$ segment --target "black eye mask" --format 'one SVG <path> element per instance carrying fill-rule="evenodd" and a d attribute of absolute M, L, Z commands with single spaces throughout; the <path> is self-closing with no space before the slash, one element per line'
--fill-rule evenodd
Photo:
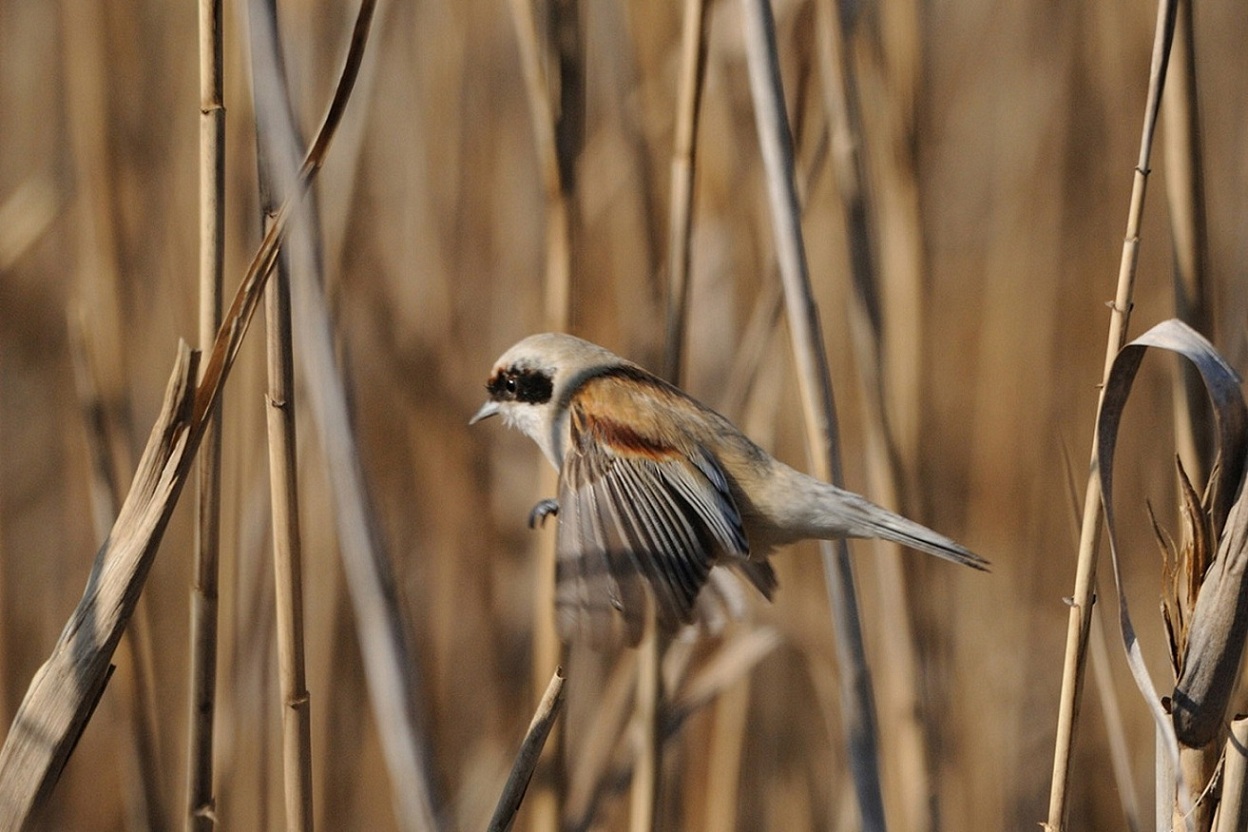
<path fill-rule="evenodd" d="M 552 380 L 546 372 L 530 369 L 509 368 L 496 373 L 486 385 L 491 399 L 498 401 L 516 401 L 532 404 L 543 404 L 550 401 L 553 391 Z"/>

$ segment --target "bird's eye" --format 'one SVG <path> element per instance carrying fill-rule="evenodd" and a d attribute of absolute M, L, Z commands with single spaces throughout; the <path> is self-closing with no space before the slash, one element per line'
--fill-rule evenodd
<path fill-rule="evenodd" d="M 487 389 L 491 397 L 497 401 L 513 401 L 529 404 L 543 404 L 550 400 L 552 392 L 552 382 L 549 373 L 527 369 L 512 369 L 496 371 L 487 384 Z"/>

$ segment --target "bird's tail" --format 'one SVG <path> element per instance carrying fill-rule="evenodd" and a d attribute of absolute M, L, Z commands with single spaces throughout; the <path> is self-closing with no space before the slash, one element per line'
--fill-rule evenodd
<path fill-rule="evenodd" d="M 805 528 L 802 536 L 825 539 L 837 539 L 847 537 L 886 539 L 976 569 L 987 571 L 988 561 L 953 540 L 930 529 L 873 503 L 858 495 L 825 483 L 818 483 L 817 487 L 803 492 L 813 497 L 802 506 L 794 506 L 796 526 Z"/>

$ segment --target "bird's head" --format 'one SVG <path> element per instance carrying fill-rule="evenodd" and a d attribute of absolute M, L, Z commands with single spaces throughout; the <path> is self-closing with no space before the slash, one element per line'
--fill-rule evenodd
<path fill-rule="evenodd" d="M 519 430 L 534 440 L 557 467 L 562 457 L 561 437 L 570 397 L 584 381 L 607 370 L 627 363 L 606 349 L 573 336 L 560 333 L 544 333 L 527 337 L 509 348 L 496 362 L 486 385 L 488 399 L 468 423 L 474 424 L 493 415 L 501 415 L 505 424 Z"/>

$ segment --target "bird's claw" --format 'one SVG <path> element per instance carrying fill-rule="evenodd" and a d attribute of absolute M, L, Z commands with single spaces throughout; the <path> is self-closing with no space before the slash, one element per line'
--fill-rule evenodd
<path fill-rule="evenodd" d="M 529 514 L 528 523 L 530 529 L 534 529 L 544 525 L 545 519 L 550 515 L 557 515 L 559 510 L 558 503 L 555 499 L 544 499 L 537 503 Z"/>

